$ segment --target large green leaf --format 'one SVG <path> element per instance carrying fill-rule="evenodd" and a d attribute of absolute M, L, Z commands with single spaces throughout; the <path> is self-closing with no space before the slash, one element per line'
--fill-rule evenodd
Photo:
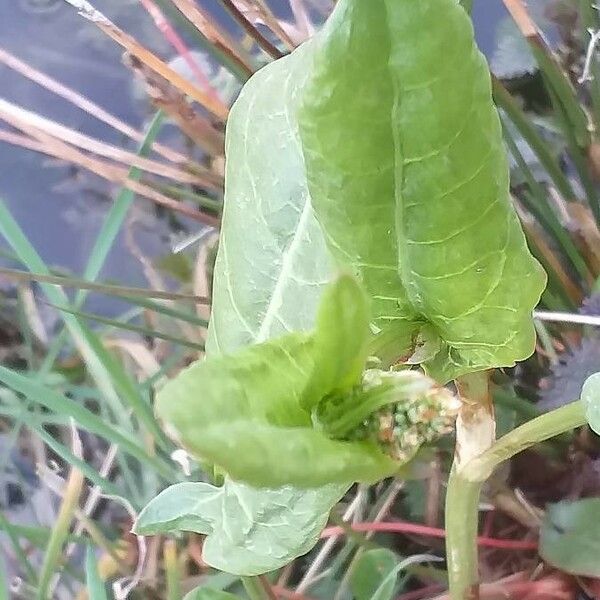
<path fill-rule="evenodd" d="M 290 55 L 265 67 L 249 80 L 232 109 L 227 124 L 226 147 L 227 162 L 225 200 L 219 248 L 215 267 L 212 316 L 207 345 L 208 354 L 229 353 L 244 345 L 262 341 L 287 332 L 312 328 L 321 291 L 331 277 L 332 267 L 329 253 L 311 207 L 295 115 L 303 83 L 308 75 L 306 66 L 311 47 L 309 42 Z"/>
<path fill-rule="evenodd" d="M 317 305 L 322 289 L 331 277 L 331 261 L 322 235 L 313 213 L 307 190 L 304 165 L 294 113 L 301 84 L 307 74 L 301 64 L 310 46 L 306 45 L 293 54 L 262 69 L 246 84 L 232 110 L 228 121 L 226 140 L 227 164 L 225 202 L 213 288 L 213 307 L 207 343 L 207 356 L 213 357 L 291 330 L 307 330 L 313 327 Z M 331 509 L 346 488 L 305 490 L 289 487 L 269 491 L 244 486 L 243 502 L 255 508 L 247 513 L 247 525 L 236 534 L 236 528 L 230 528 L 231 519 L 240 518 L 239 504 L 215 517 L 215 526 L 236 540 L 219 548 L 218 535 L 204 549 L 204 559 L 211 565 L 233 573 L 260 573 L 278 568 L 307 551 L 314 545 Z M 224 496 L 235 495 L 240 486 L 227 478 L 221 492 Z M 297 520 L 299 511 L 307 516 L 303 523 Z"/>
<path fill-rule="evenodd" d="M 196 455 L 222 468 L 233 478 L 259 486 L 272 487 L 288 483 L 311 487 L 333 482 L 350 484 L 355 481 L 376 481 L 398 470 L 400 464 L 386 455 L 376 440 L 348 440 L 332 439 L 323 427 L 315 427 L 311 408 L 322 400 L 348 392 L 351 408 L 361 408 L 360 396 L 354 388 L 360 383 L 365 365 L 369 318 L 364 293 L 352 276 L 342 275 L 333 282 L 322 297 L 315 333 L 293 333 L 242 349 L 234 354 L 208 358 L 192 365 L 163 387 L 157 397 L 157 414 L 186 448 Z M 378 397 L 389 398 L 397 389 L 384 384 L 377 388 Z M 373 410 L 368 403 L 366 414 L 356 419 L 361 424 Z M 430 383 L 425 381 L 425 390 L 429 389 Z"/>
<path fill-rule="evenodd" d="M 359 273 L 373 301 L 377 325 L 383 330 L 400 322 L 410 333 L 429 322 L 443 341 L 439 353 L 425 364 L 434 377 L 444 381 L 468 372 L 513 364 L 533 353 L 535 337 L 531 313 L 545 285 L 545 274 L 529 252 L 509 196 L 507 160 L 497 113 L 492 103 L 488 67 L 475 45 L 470 20 L 456 0 L 340 0 L 331 18 L 314 42 L 304 67 L 312 73 L 304 89 L 299 121 L 312 202 L 331 249 L 338 261 Z"/>
<path fill-rule="evenodd" d="M 256 575 L 276 569 L 311 549 L 327 521 L 330 507 L 338 501 L 342 493 L 339 487 L 334 485 L 303 492 L 289 486 L 275 490 L 263 489 L 259 491 L 246 485 L 228 481 L 224 487 L 217 487 L 204 483 L 181 483 L 166 489 L 148 504 L 140 514 L 134 528 L 139 535 L 151 535 L 182 531 L 190 531 L 207 535 L 202 556 L 212 566 L 221 570 L 241 575 Z"/>

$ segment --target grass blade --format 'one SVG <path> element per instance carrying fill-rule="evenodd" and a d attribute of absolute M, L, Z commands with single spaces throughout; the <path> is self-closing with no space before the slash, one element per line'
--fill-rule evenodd
<path fill-rule="evenodd" d="M 59 576 L 62 557 L 62 549 L 69 533 L 71 524 L 79 504 L 79 500 L 84 484 L 84 478 L 81 472 L 76 466 L 72 465 L 64 490 L 60 509 L 48 543 L 41 570 L 37 595 L 39 600 L 45 600 L 52 596 L 52 591 Z M 80 439 L 75 427 L 72 425 L 73 454 L 81 459 L 83 451 Z"/>
<path fill-rule="evenodd" d="M 156 421 L 149 405 L 142 399 L 133 383 L 122 367 L 104 347 L 97 337 L 74 315 L 62 311 L 61 316 L 87 366 L 93 379 L 111 407 L 115 416 L 123 425 L 129 421 L 120 398 L 126 401 L 137 417 L 160 444 L 165 448 L 172 446 Z M 30 271 L 47 276 L 51 273 L 37 252 L 29 242 L 3 202 L 0 201 L 0 231 Z M 62 289 L 43 282 L 41 287 L 51 304 L 69 306 L 68 298 Z"/>
<path fill-rule="evenodd" d="M 0 382 L 34 402 L 45 407 L 58 414 L 68 414 L 76 421 L 79 427 L 102 437 L 110 442 L 118 444 L 121 448 L 142 463 L 155 469 L 162 475 L 168 479 L 172 479 L 172 471 L 169 466 L 157 457 L 149 455 L 145 449 L 132 440 L 132 436 L 123 433 L 118 429 L 105 421 L 86 408 L 34 380 L 0 365 Z"/>
<path fill-rule="evenodd" d="M 568 179 L 562 170 L 557 159 L 551 152 L 525 113 L 498 79 L 492 76 L 492 85 L 494 100 L 498 106 L 504 110 L 516 128 L 538 158 L 552 180 L 555 186 L 566 201 L 574 201 L 577 197 Z"/>
<path fill-rule="evenodd" d="M 30 425 L 31 429 L 59 456 L 67 463 L 78 468 L 88 480 L 99 487 L 105 494 L 124 497 L 123 491 L 118 488 L 111 482 L 102 476 L 86 462 L 77 456 L 67 447 L 58 441 L 40 426 Z"/>
<path fill-rule="evenodd" d="M 9 584 L 7 576 L 6 565 L 3 557 L 0 554 L 0 600 L 9 600 Z"/>
<path fill-rule="evenodd" d="M 92 547 L 87 546 L 85 564 L 87 588 L 89 600 L 108 600 L 104 583 L 100 578 L 97 567 L 97 560 Z"/>
<path fill-rule="evenodd" d="M 84 318 L 93 320 L 103 324 L 123 330 L 135 332 L 143 336 L 152 337 L 165 340 L 200 351 L 204 352 L 204 345 L 196 343 L 162 332 L 141 326 L 131 324 L 122 320 L 117 320 L 104 317 L 96 314 L 79 311 L 62 306 L 49 304 L 58 310 Z"/>
<path fill-rule="evenodd" d="M 18 560 L 28 582 L 34 585 L 37 581 L 37 576 L 27 556 L 21 547 L 18 533 L 10 522 L 6 518 L 2 511 L 0 511 L 0 531 L 6 532 L 15 555 Z"/>

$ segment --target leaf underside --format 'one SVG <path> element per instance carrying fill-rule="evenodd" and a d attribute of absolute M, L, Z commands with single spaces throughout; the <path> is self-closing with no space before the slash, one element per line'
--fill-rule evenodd
<path fill-rule="evenodd" d="M 228 480 L 225 486 L 217 487 L 204 483 L 181 483 L 168 488 L 151 501 L 139 515 L 134 530 L 138 535 L 153 535 L 185 531 L 189 531 L 207 535 L 202 555 L 212 567 L 239 575 L 250 576 L 269 572 L 287 563 L 311 549 L 327 521 L 330 509 L 340 498 L 342 491 L 335 485 L 300 492 L 291 486 L 274 490 L 258 489 Z"/>
<path fill-rule="evenodd" d="M 245 86 L 231 111 L 227 126 L 226 147 L 227 159 L 226 194 L 220 242 L 215 268 L 212 314 L 207 342 L 207 357 L 232 353 L 240 348 L 292 331 L 307 331 L 313 328 L 318 301 L 333 272 L 333 264 L 310 203 L 297 127 L 293 116 L 299 99 L 300 84 L 306 73 L 297 79 L 295 65 L 310 46 L 304 46 L 291 55 L 262 69 Z M 208 564 L 230 573 L 245 575 L 263 573 L 279 568 L 313 548 L 330 512 L 349 485 L 343 484 L 307 490 L 289 486 L 271 490 L 243 486 L 244 503 L 253 506 L 244 527 L 230 526 L 242 512 L 239 505 L 224 504 L 222 516 L 215 516 L 215 523 L 204 547 L 203 557 Z M 227 477 L 222 490 L 224 496 L 236 495 L 240 485 Z M 193 403 L 187 397 L 188 417 L 193 413 Z M 298 520 L 298 513 L 305 515 L 303 520 Z"/>

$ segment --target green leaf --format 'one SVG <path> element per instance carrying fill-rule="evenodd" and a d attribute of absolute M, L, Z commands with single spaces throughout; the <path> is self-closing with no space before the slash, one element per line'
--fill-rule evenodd
<path fill-rule="evenodd" d="M 97 560 L 92 547 L 88 546 L 86 550 L 85 568 L 86 574 L 86 579 L 88 595 L 90 600 L 108 600 L 104 583 L 100 578 L 97 567 Z"/>
<path fill-rule="evenodd" d="M 361 556 L 352 573 L 350 583 L 355 600 L 371 600 L 376 591 L 379 589 L 381 584 L 385 581 L 385 590 L 380 591 L 380 598 L 390 600 L 393 596 L 396 585 L 395 577 L 389 581 L 386 579 L 389 574 L 393 572 L 398 563 L 398 559 L 395 553 L 384 548 L 367 551 Z"/>
<path fill-rule="evenodd" d="M 511 365 L 533 353 L 535 336 L 531 313 L 545 285 L 545 274 L 529 252 L 509 195 L 507 162 L 498 116 L 492 102 L 488 66 L 476 47 L 469 18 L 455 0 L 373 0 L 340 0 L 326 25 L 311 46 L 303 65 L 288 76 L 296 78 L 302 68 L 312 73 L 302 92 L 302 105 L 298 115 L 312 202 L 333 254 L 339 262 L 359 274 L 371 298 L 377 326 L 383 331 L 392 324 L 402 324 L 412 333 L 428 322 L 441 338 L 441 350 L 424 364 L 434 378 L 444 381 L 472 371 Z"/>
<path fill-rule="evenodd" d="M 288 483 L 309 487 L 332 483 L 351 483 L 355 481 L 375 481 L 397 471 L 399 464 L 386 455 L 374 441 L 343 441 L 332 439 L 321 429 L 315 428 L 309 408 L 325 397 L 357 384 L 364 367 L 368 332 L 368 313 L 363 293 L 353 277 L 345 275 L 338 278 L 324 294 L 318 318 L 319 326 L 315 335 L 291 334 L 243 349 L 235 354 L 198 361 L 165 385 L 157 395 L 156 412 L 182 444 L 194 454 L 222 468 L 232 477 L 258 486 L 273 487 Z"/>
<path fill-rule="evenodd" d="M 306 62 L 310 55 L 311 44 L 307 43 L 290 55 L 267 66 L 252 77 L 243 89 L 229 116 L 226 139 L 227 161 L 225 199 L 219 248 L 215 266 L 212 319 L 207 342 L 208 354 L 231 352 L 241 347 L 292 331 L 312 329 L 319 298 L 332 273 L 331 259 L 311 206 L 295 114 L 302 85 L 307 76 Z"/>
<path fill-rule="evenodd" d="M 540 544 L 540 554 L 547 562 L 560 569 L 572 574 L 593 577 L 600 577 L 600 564 L 598 560 L 600 553 L 600 498 L 591 498 L 572 502 L 562 502 L 548 506 L 541 531 Z"/>
<path fill-rule="evenodd" d="M 325 242 L 310 206 L 298 133 L 292 114 L 298 99 L 298 92 L 305 73 L 298 80 L 288 76 L 289 66 L 300 61 L 305 49 L 261 69 L 245 86 L 230 113 L 226 136 L 227 163 L 225 201 L 218 255 L 214 269 L 213 304 L 207 343 L 207 356 L 211 358 L 292 330 L 309 330 L 314 326 L 317 303 L 323 288 L 331 278 L 332 268 Z M 346 486 L 339 486 L 335 495 L 326 487 L 316 491 L 288 487 L 268 491 L 244 486 L 244 503 L 254 507 L 254 513 L 249 513 L 247 525 L 234 546 L 237 552 L 219 554 L 216 541 L 204 548 L 204 558 L 211 564 L 218 563 L 223 571 L 256 574 L 283 566 L 293 558 L 308 551 L 318 540 L 317 532 L 326 523 L 326 516 L 343 492 Z M 226 507 L 214 523 L 223 531 L 231 519 L 241 517 L 238 505 L 230 512 Z M 300 507 L 311 520 L 312 526 L 296 527 L 295 507 Z M 278 552 L 261 556 L 253 551 L 257 548 L 268 548 L 273 542 Z M 239 486 L 226 478 L 223 494 Z M 272 528 L 261 526 L 269 518 L 273 518 L 279 527 Z"/>
<path fill-rule="evenodd" d="M 586 380 L 581 391 L 581 399 L 585 408 L 587 421 L 592 429 L 598 434 L 600 434 L 600 373 L 595 373 Z"/>
<path fill-rule="evenodd" d="M 353 388 L 360 380 L 368 356 L 369 324 L 370 319 L 368 301 L 363 290 L 352 275 L 341 275 L 336 279 L 335 284 L 327 287 L 320 302 L 314 339 L 314 362 L 313 373 L 304 396 L 303 407 L 311 409 L 327 394 L 342 394 Z"/>
<path fill-rule="evenodd" d="M 343 489 L 333 485 L 302 492 L 292 487 L 256 490 L 246 485 L 227 480 L 222 488 L 203 483 L 181 483 L 168 488 L 151 501 L 140 514 L 134 528 L 137 533 L 143 535 L 161 534 L 185 530 L 208 535 L 204 544 L 203 557 L 208 564 L 223 571 L 245 576 L 261 574 L 278 568 L 310 550 L 319 538 L 320 532 L 326 523 L 330 509 L 341 497 Z"/>

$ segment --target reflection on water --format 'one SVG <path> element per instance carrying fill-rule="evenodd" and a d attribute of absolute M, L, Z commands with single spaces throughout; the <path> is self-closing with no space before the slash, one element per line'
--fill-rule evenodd
<path fill-rule="evenodd" d="M 0 2 L 0 43 L 3 48 L 87 96 L 126 122 L 140 128 L 148 116 L 148 106 L 134 94 L 131 73 L 120 63 L 120 50 L 91 24 L 86 22 L 63 0 L 19 0 L 15 2 Z M 115 190 L 97 177 L 28 151 L 0 144 L 0 193 L 34 245 L 50 264 L 65 266 L 77 273 L 81 272 Z M 0 65 L 1 94 L 8 100 L 45 115 L 78 130 L 117 145 L 133 146 L 118 133 L 5 67 Z M 137 0 L 95 0 L 95 6 L 161 56 L 170 59 L 173 53 Z M 151 204 L 139 199 L 135 206 L 136 220 L 141 223 L 136 232 L 143 250 L 153 257 L 166 252 L 168 236 L 167 226 L 155 217 Z M 140 266 L 127 250 L 122 237 L 115 246 L 103 275 L 135 286 L 143 283 Z M 492 51 L 494 25 L 503 13 L 501 0 L 475 1 L 478 43 L 487 54 Z M 223 24 L 232 27 L 232 22 L 219 8 L 218 0 L 199 0 L 200 5 L 212 11 Z M 288 0 L 270 3 L 281 16 L 289 16 Z"/>

